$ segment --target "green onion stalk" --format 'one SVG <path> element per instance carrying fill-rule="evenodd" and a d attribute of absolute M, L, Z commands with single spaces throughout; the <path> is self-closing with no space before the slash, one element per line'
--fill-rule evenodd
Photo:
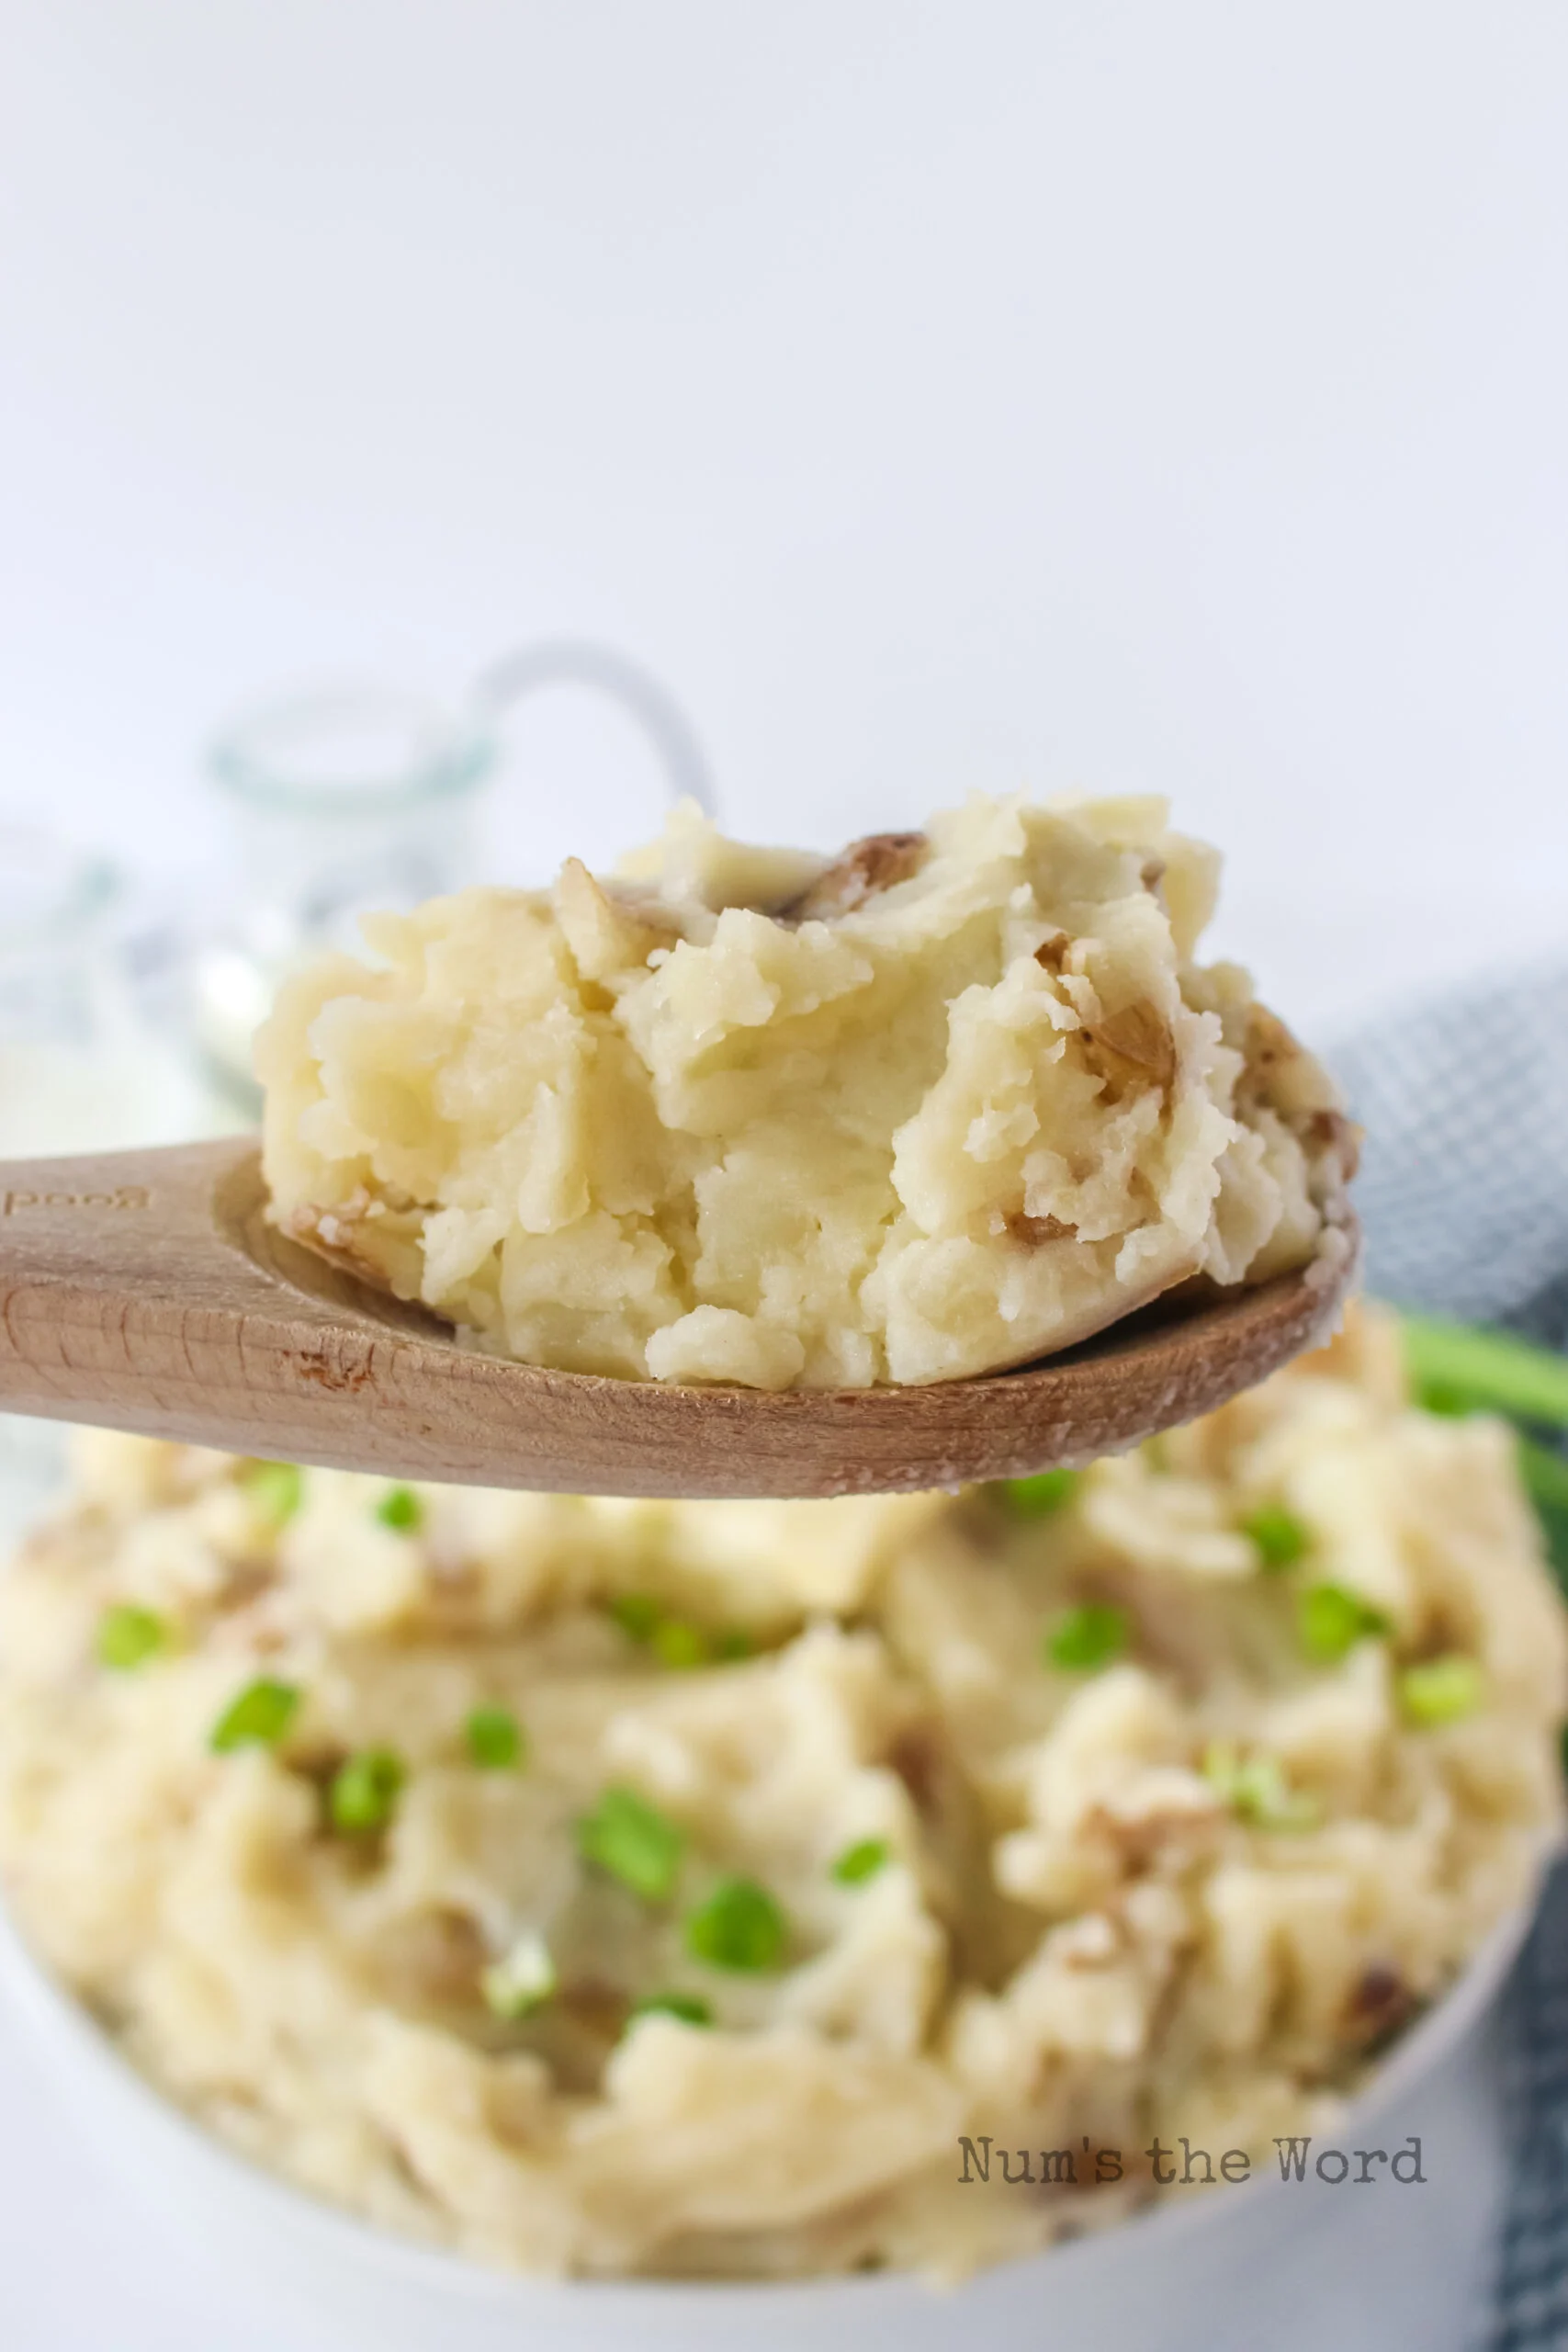
<path fill-rule="evenodd" d="M 1412 1313 L 1404 1317 L 1406 1364 L 1416 1401 L 1427 1410 L 1455 1417 L 1487 1411 L 1506 1419 L 1517 1432 L 1520 1474 L 1538 1517 L 1555 1575 L 1568 1592 L 1568 1456 L 1562 1449 L 1568 1431 L 1568 1358 L 1495 1329 L 1471 1327 Z"/>

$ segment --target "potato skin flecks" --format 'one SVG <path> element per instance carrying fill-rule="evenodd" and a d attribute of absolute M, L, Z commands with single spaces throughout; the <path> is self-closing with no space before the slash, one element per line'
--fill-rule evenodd
<path fill-rule="evenodd" d="M 847 847 L 799 898 L 779 911 L 779 920 L 798 923 L 808 920 L 831 920 L 857 910 L 874 896 L 914 876 L 923 863 L 930 846 L 927 835 L 919 831 L 866 836 Z"/>
<path fill-rule="evenodd" d="M 865 836 L 831 861 L 727 841 L 690 809 L 607 878 L 569 859 L 551 891 L 471 890 L 366 926 L 376 966 L 333 956 L 286 983 L 256 1047 L 266 1099 L 264 1158 L 274 1217 L 287 1232 L 515 1361 L 627 1379 L 838 1389 L 949 1380 L 1018 1365 L 1077 1344 L 1198 1273 L 1213 1285 L 1257 1282 L 1307 1262 L 1337 1213 L 1350 1136 L 1333 1083 L 1232 967 L 1192 961 L 1216 885 L 1213 854 L 1169 829 L 1163 803 L 1137 800 L 1035 806 L 977 797 L 916 830 Z"/>
<path fill-rule="evenodd" d="M 1153 2194 L 1144 2152 L 1156 2136 L 1274 2161 L 1276 2137 L 1315 2132 L 1529 1892 L 1562 1815 L 1558 1730 L 1568 1690 L 1565 1624 L 1504 1427 L 1411 1410 L 1394 1318 L 1353 1307 L 1335 1342 L 1206 1417 L 1056 1485 L 802 1503 L 632 1502 L 422 1485 L 388 1521 L 386 1481 L 305 1467 L 288 1480 L 219 1453 L 98 1431 L 79 1435 L 75 1490 L 0 1577 L 0 1882 L 40 1960 L 104 2019 L 151 2083 L 248 2155 L 353 2213 L 536 2277 L 757 2276 L 803 2278 L 876 2267 L 956 2276 L 1025 2255 Z M 1126 2162 L 1122 2193 L 1037 2197 L 962 2182 L 961 2134 L 1005 2148 L 1117 2147 Z M 615 1788 L 675 1848 L 675 1883 L 639 1895 L 582 1836 Z M 726 1881 L 785 1933 L 766 1966 L 725 1969 L 694 1954 L 689 1923 Z M 1311 1581 L 1344 1582 L 1383 1626 L 1331 1664 L 1303 1654 L 1298 1598 Z M 1413 1724 L 1399 1697 L 1403 1668 L 1439 1648 L 1473 1663 L 1474 1711 L 1438 1730 Z M 392 1747 L 399 1770 L 391 1812 L 368 1833 L 334 1825 L 331 1794 L 348 1761 Z M 214 1751 L 213 1728 L 259 1679 L 298 1694 L 271 1742 Z M 96 1662 L 106 1610 L 152 1611 L 171 1638 L 132 1671 Z M 1267 1566 L 1248 1525 L 1268 1508 L 1298 1515 L 1311 1549 L 1288 1573 Z M 1114 1611 L 1119 1643 L 1095 1663 L 1060 1644 L 1064 1620 Z M 479 1713 L 516 1727 L 503 1752 L 472 1736 Z"/>
<path fill-rule="evenodd" d="M 1094 1022 L 1084 1033 L 1103 1066 L 1122 1080 L 1133 1077 L 1162 1089 L 1169 1087 L 1176 1076 L 1177 1061 L 1175 1042 L 1168 1025 L 1156 1009 L 1146 1002 L 1134 1002 Z"/>

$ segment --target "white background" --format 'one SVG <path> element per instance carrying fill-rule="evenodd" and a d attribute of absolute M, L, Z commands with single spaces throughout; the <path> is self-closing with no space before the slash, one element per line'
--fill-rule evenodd
<path fill-rule="evenodd" d="M 0 134 L 5 289 L 0 378 L 0 804 L 33 801 L 142 860 L 193 865 L 214 851 L 195 763 L 201 737 L 236 704 L 314 673 L 377 674 L 451 694 L 506 643 L 563 628 L 605 635 L 654 663 L 698 714 L 738 825 L 826 843 L 980 787 L 1156 786 L 1231 854 L 1224 938 L 1293 1014 L 1339 1020 L 1389 989 L 1548 944 L 1568 932 L 1568 460 L 1567 15 L 1556 0 L 4 0 Z M 654 793 L 619 723 L 564 695 L 519 719 L 502 863 L 519 875 L 646 822 Z"/>
<path fill-rule="evenodd" d="M 320 673 L 371 674 L 450 695 L 506 644 L 562 630 L 606 636 L 655 665 L 698 715 L 738 827 L 825 844 L 978 787 L 1159 787 L 1231 856 L 1223 944 L 1248 957 L 1288 1012 L 1334 1024 L 1401 990 L 1568 937 L 1568 15 L 1556 0 L 0 0 L 0 812 L 28 808 L 154 870 L 197 876 L 221 850 L 197 775 L 202 737 L 256 694 Z M 176 2294 L 73 2149 L 24 2064 L 0 2049 L 0 2331 L 23 2352 L 248 2345 L 240 2314 Z M 642 823 L 654 799 L 643 757 L 615 722 L 566 696 L 520 720 L 500 858 L 519 875 Z M 145 2332 L 105 2316 L 144 2297 Z"/>

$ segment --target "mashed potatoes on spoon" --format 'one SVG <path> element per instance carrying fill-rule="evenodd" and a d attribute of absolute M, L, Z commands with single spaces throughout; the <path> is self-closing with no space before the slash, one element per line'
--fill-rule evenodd
<path fill-rule="evenodd" d="M 364 926 L 374 963 L 336 955 L 289 981 L 258 1042 L 273 1216 L 286 1231 L 398 1296 L 419 1300 L 493 1353 L 578 1372 L 773 1389 L 931 1383 L 1021 1363 L 1083 1340 L 1181 1283 L 1254 1283 L 1330 1250 L 1353 1142 L 1330 1079 L 1255 999 L 1244 971 L 1191 961 L 1216 895 L 1216 854 L 1168 828 L 1164 802 L 1146 798 L 1032 805 L 977 797 L 914 831 L 860 841 L 834 861 L 728 842 L 690 807 L 606 881 L 570 860 L 549 892 L 479 888 Z"/>

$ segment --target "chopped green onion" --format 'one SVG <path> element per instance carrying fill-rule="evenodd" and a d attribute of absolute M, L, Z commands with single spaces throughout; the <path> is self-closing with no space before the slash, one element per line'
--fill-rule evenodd
<path fill-rule="evenodd" d="M 418 1493 L 409 1485 L 398 1485 L 390 1488 L 377 1506 L 375 1516 L 381 1524 L 399 1532 L 411 1533 L 417 1532 L 423 1523 L 424 1506 Z"/>
<path fill-rule="evenodd" d="M 304 1489 L 303 1471 L 292 1463 L 264 1461 L 248 1466 L 240 1482 L 271 1531 L 279 1531 L 297 1514 L 302 1504 Z"/>
<path fill-rule="evenodd" d="M 511 2021 L 519 2021 L 543 2006 L 557 1992 L 558 1981 L 552 1958 L 542 1937 L 531 1932 L 521 1937 L 503 1956 L 482 1972 L 479 1987 L 487 2006 L 496 2017 Z"/>
<path fill-rule="evenodd" d="M 879 1837 L 870 1837 L 852 1843 L 840 1853 L 831 1866 L 830 1875 L 835 1882 L 845 1885 L 858 1885 L 876 1875 L 891 1859 L 891 1849 L 886 1838 Z"/>
<path fill-rule="evenodd" d="M 1568 1429 L 1568 1360 L 1498 1330 L 1474 1329 L 1420 1316 L 1404 1317 L 1406 1362 L 1416 1396 L 1427 1409 L 1447 1413 L 1495 1411 L 1553 1429 Z"/>
<path fill-rule="evenodd" d="M 1517 1442 L 1520 1472 L 1541 1529 L 1549 1559 L 1560 1583 L 1568 1588 L 1568 1458 L 1521 1436 Z"/>
<path fill-rule="evenodd" d="M 384 1828 L 392 1817 L 407 1774 L 401 1758 L 387 1747 L 372 1747 L 349 1758 L 336 1771 L 328 1790 L 328 1814 L 333 1826 L 347 1833 L 369 1833 Z"/>
<path fill-rule="evenodd" d="M 662 1613 L 659 1604 L 649 1595 L 637 1592 L 624 1592 L 612 1597 L 607 1604 L 608 1612 L 629 1638 L 640 1642 L 648 1642 L 660 1620 Z"/>
<path fill-rule="evenodd" d="M 762 1972 L 777 1965 L 787 1940 L 787 1924 L 781 1907 L 768 1891 L 752 1880 L 737 1877 L 720 1881 L 704 1904 L 689 1915 L 684 1925 L 687 1948 L 694 1957 L 710 1966 L 734 1972 Z"/>
<path fill-rule="evenodd" d="M 682 1829 L 629 1789 L 616 1786 L 605 1789 L 592 1811 L 577 1823 L 578 1849 L 583 1859 L 615 1878 L 648 1903 L 665 1901 L 674 1889 L 685 1842 Z"/>
<path fill-rule="evenodd" d="M 1278 1758 L 1264 1753 L 1244 1758 L 1231 1742 L 1213 1742 L 1205 1752 L 1201 1768 L 1204 1776 L 1242 1820 L 1265 1830 L 1303 1830 L 1315 1826 L 1321 1818 L 1321 1804 L 1311 1792 L 1292 1791 Z"/>
<path fill-rule="evenodd" d="M 1093 1671 L 1109 1664 L 1127 1647 L 1131 1626 L 1126 1611 L 1112 1605 L 1088 1603 L 1067 1610 L 1047 1632 L 1043 1648 L 1048 1663 L 1064 1671 Z"/>
<path fill-rule="evenodd" d="M 1457 1652 L 1404 1667 L 1396 1679 L 1396 1690 L 1401 1710 L 1411 1724 L 1429 1729 L 1455 1722 L 1473 1713 L 1482 1702 L 1484 1679 L 1475 1659 Z"/>
<path fill-rule="evenodd" d="M 631 1640 L 649 1646 L 662 1664 L 675 1669 L 694 1669 L 717 1661 L 729 1662 L 750 1655 L 750 1636 L 738 1630 L 715 1634 L 692 1621 L 667 1613 L 651 1596 L 635 1591 L 615 1595 L 606 1605 L 611 1616 Z"/>
<path fill-rule="evenodd" d="M 507 1709 L 498 1704 L 478 1707 L 468 1716 L 464 1733 L 471 1759 L 479 1769 L 500 1770 L 515 1769 L 523 1762 L 525 1751 L 525 1736 L 517 1718 Z"/>
<path fill-rule="evenodd" d="M 1263 1830 L 1304 1831 L 1318 1826 L 1322 1818 L 1322 1802 L 1311 1792 L 1292 1790 L 1276 1758 L 1255 1758 L 1244 1769 L 1236 1801 L 1243 1816 Z"/>
<path fill-rule="evenodd" d="M 710 1662 L 713 1653 L 709 1639 L 701 1628 L 684 1620 L 670 1617 L 660 1620 L 653 1628 L 649 1637 L 649 1647 L 663 1665 L 677 1669 L 692 1669 Z"/>
<path fill-rule="evenodd" d="M 1027 1521 L 1051 1516 L 1070 1502 L 1082 1473 L 1066 1466 L 1033 1476 L 1004 1480 L 992 1485 L 988 1489 L 1010 1517 Z"/>
<path fill-rule="evenodd" d="M 1542 1510 L 1568 1511 L 1568 1457 L 1522 1437 L 1518 1442 L 1520 1470 L 1527 1488 L 1537 1506 Z"/>
<path fill-rule="evenodd" d="M 1355 1594 L 1331 1582 L 1313 1585 L 1300 1594 L 1297 1605 L 1297 1634 L 1302 1649 L 1313 1662 L 1326 1665 L 1340 1662 L 1362 1639 L 1384 1634 L 1390 1630 L 1387 1617 Z"/>
<path fill-rule="evenodd" d="M 1502 1414 L 1515 1423 L 1560 1431 L 1568 1429 L 1568 1358 L 1497 1330 L 1474 1329 L 1408 1315 L 1404 1321 L 1407 1369 L 1417 1401 L 1428 1411 L 1458 1417 L 1483 1410 Z M 1549 1558 L 1561 1584 L 1568 1589 L 1568 1460 L 1518 1431 L 1519 1468 L 1545 1538 Z"/>
<path fill-rule="evenodd" d="M 296 1713 L 302 1694 L 297 1687 L 274 1679 L 261 1677 L 242 1690 L 217 1721 L 209 1736 L 209 1746 L 214 1753 L 228 1754 L 247 1746 L 276 1746 L 286 1735 Z"/>
<path fill-rule="evenodd" d="M 96 1636 L 96 1655 L 101 1665 L 115 1671 L 135 1670 L 164 1648 L 169 1635 L 164 1619 L 152 1610 L 133 1603 L 118 1603 L 107 1608 L 99 1620 Z"/>
<path fill-rule="evenodd" d="M 1295 1514 L 1280 1504 L 1265 1504 L 1241 1521 L 1241 1531 L 1252 1543 L 1265 1572 L 1280 1572 L 1296 1564 L 1309 1549 L 1311 1539 L 1309 1529 Z"/>
<path fill-rule="evenodd" d="M 645 2016 L 665 2015 L 695 2029 L 712 2025 L 713 2014 L 710 2004 L 699 1996 L 675 1991 L 667 1991 L 649 1996 L 637 2002 L 629 2012 L 627 2025 Z"/>

